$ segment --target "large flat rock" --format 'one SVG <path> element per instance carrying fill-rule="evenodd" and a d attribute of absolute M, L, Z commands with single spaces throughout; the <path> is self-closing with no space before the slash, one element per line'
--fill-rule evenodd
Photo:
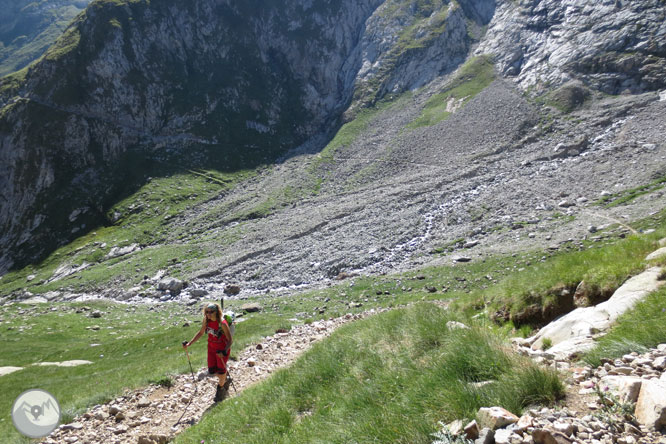
<path fill-rule="evenodd" d="M 593 347 L 593 337 L 608 330 L 616 321 L 619 316 L 629 310 L 640 300 L 660 287 L 664 282 L 657 280 L 661 272 L 661 267 L 653 267 L 640 274 L 629 279 L 618 289 L 609 300 L 592 307 L 584 307 L 576 309 L 545 326 L 535 335 L 528 339 L 534 350 L 543 348 L 544 339 L 548 338 L 553 346 L 548 350 L 559 359 L 566 359 L 580 352 L 587 351 Z"/>

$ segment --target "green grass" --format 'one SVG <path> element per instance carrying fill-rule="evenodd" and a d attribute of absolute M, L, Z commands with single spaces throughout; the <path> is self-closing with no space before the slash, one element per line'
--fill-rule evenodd
<path fill-rule="evenodd" d="M 495 78 L 493 62 L 491 58 L 487 56 L 471 58 L 466 64 L 462 66 L 451 81 L 444 90 L 428 99 L 425 104 L 420 116 L 407 126 L 408 130 L 426 126 L 431 126 L 449 117 L 451 112 L 447 111 L 447 106 L 450 101 L 455 101 L 459 102 L 459 106 L 463 106 L 489 85 Z"/>
<path fill-rule="evenodd" d="M 602 358 L 614 359 L 635 351 L 641 352 L 666 342 L 666 288 L 662 288 L 651 294 L 637 305 L 630 311 L 621 316 L 610 332 L 599 340 L 595 349 L 583 355 L 582 360 L 591 365 L 599 366 Z"/>
<path fill-rule="evenodd" d="M 340 328 L 329 338 L 317 344 L 288 369 L 280 371 L 263 383 L 245 390 L 239 397 L 215 407 L 202 421 L 177 437 L 175 443 L 215 443 L 230 442 L 261 443 L 364 442 L 429 443 L 438 421 L 473 417 L 480 406 L 503 405 L 517 413 L 532 403 L 551 402 L 562 394 L 562 386 L 556 375 L 512 354 L 503 347 L 504 340 L 480 324 L 469 330 L 449 331 L 446 326 L 449 314 L 430 304 L 420 304 L 412 307 L 383 314 Z M 475 382 L 495 381 L 479 388 Z"/>
<path fill-rule="evenodd" d="M 657 232 L 593 245 L 590 249 L 557 253 L 549 258 L 539 251 L 516 255 L 488 257 L 483 261 L 429 268 L 396 275 L 376 277 L 352 277 L 331 288 L 281 296 L 261 295 L 249 299 L 265 306 L 261 313 L 248 316 L 238 325 L 233 357 L 243 348 L 280 328 L 379 307 L 394 307 L 419 301 L 456 299 L 448 312 L 426 302 L 395 310 L 343 327 L 328 340 L 317 344 L 292 367 L 275 374 L 270 380 L 244 391 L 241 396 L 214 408 L 205 419 L 180 437 L 178 442 L 329 442 L 428 442 L 439 421 L 473 417 L 479 406 L 502 405 L 516 414 L 530 404 L 552 402 L 562 391 L 556 375 L 540 369 L 508 352 L 505 335 L 528 334 L 525 328 L 513 332 L 511 323 L 499 327 L 482 317 L 470 322 L 470 316 L 487 310 L 486 303 L 509 305 L 515 294 L 532 294 L 575 275 L 600 283 L 623 280 L 643 265 L 644 253 L 655 248 L 655 240 L 666 235 L 666 211 L 632 225 L 639 229 L 656 226 Z M 8 412 L 12 401 L 25 389 L 38 386 L 55 394 L 68 420 L 99 403 L 119 395 L 126 389 L 153 383 L 167 384 L 172 375 L 189 371 L 179 343 L 195 335 L 201 315 L 198 309 L 169 304 L 152 307 L 95 302 L 44 304 L 32 308 L 18 304 L 0 307 L 0 338 L 5 346 L 0 366 L 28 366 L 22 371 L 0 378 L 1 408 Z M 650 297 L 645 306 L 621 319 L 621 326 L 608 337 L 614 354 L 639 346 L 647 347 L 664 341 L 664 290 Z M 96 363 L 91 366 L 46 369 L 27 365 L 40 361 L 58 361 L 84 358 Z M 22 442 L 6 416 L 0 416 L 0 432 L 11 441 Z M 447 320 L 463 320 L 472 330 L 447 331 Z M 193 347 L 192 363 L 203 366 L 205 346 Z M 99 320 L 88 317 L 89 310 L 76 314 L 84 305 L 105 312 Z M 239 301 L 228 301 L 229 308 L 238 309 Z M 628 336 L 640 332 L 648 339 Z M 496 381 L 479 387 L 474 383 Z M 648 327 L 635 329 L 637 322 Z M 85 329 L 98 324 L 99 330 Z"/>
<path fill-rule="evenodd" d="M 603 197 L 596 202 L 595 204 L 609 208 L 621 205 L 629 202 L 640 196 L 662 189 L 666 183 L 666 176 L 658 179 L 648 184 L 629 189 Z"/>
<path fill-rule="evenodd" d="M 555 311 L 562 298 L 561 294 L 563 290 L 569 291 L 569 298 L 573 295 L 573 291 L 581 281 L 604 292 L 610 292 L 617 288 L 629 277 L 637 274 L 645 268 L 645 257 L 658 246 L 656 241 L 666 233 L 662 227 L 658 232 L 648 236 L 642 235 L 631 236 L 608 245 L 600 246 L 590 242 L 586 244 L 586 248 L 581 251 L 562 252 L 544 262 L 538 262 L 520 272 L 512 274 L 504 279 L 497 285 L 485 291 L 478 291 L 457 301 L 455 305 L 464 310 L 474 311 L 480 307 L 488 307 L 488 311 L 507 310 L 513 319 L 515 314 L 529 306 L 544 307 L 552 306 Z"/>

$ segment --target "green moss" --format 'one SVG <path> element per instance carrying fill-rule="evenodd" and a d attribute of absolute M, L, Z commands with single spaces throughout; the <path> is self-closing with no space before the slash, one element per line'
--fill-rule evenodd
<path fill-rule="evenodd" d="M 27 67 L 4 77 L 0 81 L 0 97 L 9 98 L 16 95 L 20 86 L 22 85 L 25 80 L 26 75 L 28 71 Z"/>
<path fill-rule="evenodd" d="M 457 101 L 459 106 L 463 106 L 472 99 L 490 84 L 495 78 L 494 66 L 492 59 L 488 56 L 480 56 L 471 59 L 461 67 L 454 77 L 447 85 L 443 91 L 433 96 L 425 103 L 424 108 L 419 117 L 412 122 L 406 128 L 413 129 L 425 126 L 430 126 L 448 118 L 451 113 L 446 110 L 450 101 Z"/>
<path fill-rule="evenodd" d="M 60 59 L 71 52 L 78 47 L 81 37 L 80 31 L 77 26 L 70 26 L 56 41 L 47 51 L 44 56 L 44 59 L 54 61 Z"/>

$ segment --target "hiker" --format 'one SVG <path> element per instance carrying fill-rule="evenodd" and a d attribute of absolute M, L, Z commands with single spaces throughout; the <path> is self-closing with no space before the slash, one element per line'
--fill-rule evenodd
<path fill-rule="evenodd" d="M 227 363 L 230 353 L 230 348 L 232 344 L 232 335 L 227 322 L 223 317 L 221 307 L 215 303 L 210 303 L 204 307 L 204 315 L 201 329 L 196 334 L 191 341 L 183 343 L 183 347 L 187 348 L 199 339 L 204 333 L 208 333 L 208 355 L 207 359 L 209 374 L 217 374 L 219 381 L 216 391 L 215 402 L 218 402 L 224 399 L 228 393 L 229 385 L 231 381 L 227 376 Z"/>

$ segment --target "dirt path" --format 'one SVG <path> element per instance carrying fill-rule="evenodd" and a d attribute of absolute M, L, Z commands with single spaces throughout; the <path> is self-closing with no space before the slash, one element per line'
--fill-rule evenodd
<path fill-rule="evenodd" d="M 62 425 L 42 442 L 48 444 L 63 443 L 148 444 L 169 442 L 176 435 L 199 421 L 205 412 L 214 405 L 213 401 L 217 379 L 208 376 L 206 368 L 199 368 L 200 362 L 193 362 L 193 367 L 199 369 L 195 374 L 196 383 L 190 373 L 174 377 L 173 386 L 169 388 L 155 385 L 132 391 L 103 405 L 96 406 L 70 423 Z M 236 390 L 230 388 L 230 397 L 234 397 L 247 387 L 268 377 L 275 371 L 292 363 L 315 342 L 328 336 L 337 328 L 349 322 L 358 320 L 385 310 L 371 310 L 357 315 L 348 314 L 342 317 L 294 327 L 289 332 L 280 332 L 246 348 L 238 356 L 236 361 L 230 361 L 230 370 Z"/>

